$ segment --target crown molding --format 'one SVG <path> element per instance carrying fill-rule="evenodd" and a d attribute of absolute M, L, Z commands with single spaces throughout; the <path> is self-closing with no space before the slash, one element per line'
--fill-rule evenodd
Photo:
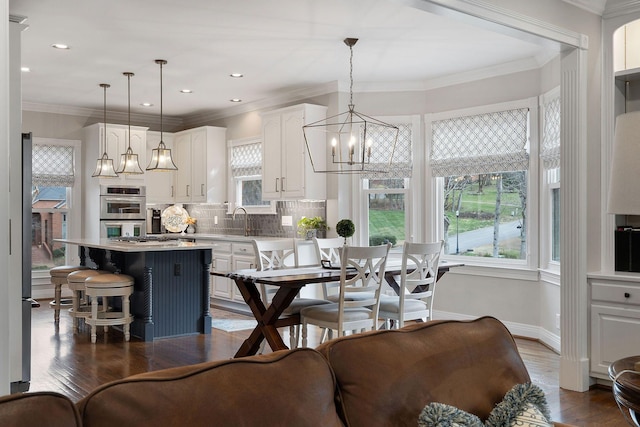
<path fill-rule="evenodd" d="M 605 10 L 605 5 L 606 7 L 607 0 L 563 0 L 564 2 L 592 13 L 602 16 Z"/>
<path fill-rule="evenodd" d="M 98 117 L 102 118 L 104 114 L 103 110 L 65 105 L 57 105 L 27 102 L 22 102 L 22 110 L 25 111 L 55 114 L 70 115 L 84 117 Z M 133 122 L 140 123 L 160 124 L 160 119 L 159 115 L 135 113 L 131 113 L 131 118 Z M 128 113 L 117 111 L 107 111 L 107 115 L 112 121 L 123 122 L 128 122 Z M 175 127 L 182 127 L 184 120 L 180 117 L 171 117 L 163 116 L 163 124 Z"/>
<path fill-rule="evenodd" d="M 270 96 L 264 99 L 235 106 L 226 109 L 199 113 L 190 115 L 184 118 L 184 125 L 188 128 L 208 124 L 214 121 L 237 115 L 259 110 L 265 110 L 278 107 L 286 103 L 302 100 L 339 91 L 338 82 L 334 81 L 316 86 L 289 91 L 281 94 Z"/>
<path fill-rule="evenodd" d="M 640 0 L 622 0 L 616 1 L 614 0 L 607 3 L 603 16 L 604 19 L 610 19 L 619 17 L 640 12 Z"/>

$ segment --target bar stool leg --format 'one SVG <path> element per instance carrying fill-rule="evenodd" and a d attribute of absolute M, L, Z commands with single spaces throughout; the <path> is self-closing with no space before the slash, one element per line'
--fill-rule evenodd
<path fill-rule="evenodd" d="M 54 308 L 54 323 L 59 323 L 60 311 L 61 306 L 61 302 L 62 284 L 60 283 L 55 283 L 54 294 L 55 301 Z"/>
<path fill-rule="evenodd" d="M 97 319 L 98 317 L 98 298 L 92 298 L 91 303 L 91 315 L 93 319 Z M 90 324 L 91 330 L 91 342 L 95 344 L 97 340 L 97 336 L 96 331 L 97 325 L 93 323 Z"/>
<path fill-rule="evenodd" d="M 123 317 L 126 317 L 130 315 L 130 295 L 127 295 L 122 297 L 123 303 Z M 126 323 L 125 323 L 123 328 L 125 341 L 129 342 L 130 338 L 130 323 L 128 322 Z"/>

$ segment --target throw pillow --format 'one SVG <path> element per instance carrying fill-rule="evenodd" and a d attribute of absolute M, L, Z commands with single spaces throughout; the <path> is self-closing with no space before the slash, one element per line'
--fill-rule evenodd
<path fill-rule="evenodd" d="M 550 415 L 546 400 L 544 393 L 540 387 L 530 383 L 515 385 L 510 391 L 506 393 L 502 401 L 494 408 L 485 424 L 488 427 L 507 427 L 512 426 L 541 427 L 551 427 Z"/>
<path fill-rule="evenodd" d="M 417 422 L 419 427 L 483 427 L 482 421 L 475 415 L 468 413 L 453 406 L 441 403 L 434 402 L 427 405 L 422 411 Z"/>
<path fill-rule="evenodd" d="M 418 420 L 418 427 L 513 427 L 517 426 L 528 427 L 552 427 L 549 411 L 544 393 L 538 386 L 530 383 L 516 385 L 506 393 L 503 399 L 493 410 L 484 425 L 477 416 L 461 410 L 450 405 L 434 402 L 427 405 L 422 411 Z"/>

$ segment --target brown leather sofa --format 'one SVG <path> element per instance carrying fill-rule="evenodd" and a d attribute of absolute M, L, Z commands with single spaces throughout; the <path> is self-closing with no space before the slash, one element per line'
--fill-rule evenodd
<path fill-rule="evenodd" d="M 28 393 L 0 398 L 0 426 L 107 426 L 111 427 L 144 426 L 415 426 L 422 407 L 431 402 L 447 403 L 486 419 L 492 409 L 515 384 L 527 382 L 530 378 L 512 337 L 502 323 L 490 316 L 471 321 L 437 321 L 414 325 L 398 330 L 372 332 L 336 339 L 314 349 L 298 349 L 239 359 L 212 362 L 140 374 L 103 385 L 74 405 L 68 398 L 55 393 Z"/>

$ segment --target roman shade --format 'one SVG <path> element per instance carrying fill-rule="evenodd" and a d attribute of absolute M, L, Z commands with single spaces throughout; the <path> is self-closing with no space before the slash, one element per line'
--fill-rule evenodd
<path fill-rule="evenodd" d="M 234 146 L 232 149 L 231 169 L 233 177 L 258 176 L 262 174 L 262 159 L 261 142 L 253 143 Z"/>
<path fill-rule="evenodd" d="M 368 170 L 362 174 L 362 178 L 375 179 L 404 178 L 410 178 L 412 173 L 412 124 L 396 124 L 399 129 L 397 140 L 394 148 L 393 134 L 378 127 L 372 126 L 367 129 L 367 139 L 371 141 L 371 154 L 370 163 L 367 167 Z M 391 163 L 388 162 L 393 149 L 393 154 Z"/>
<path fill-rule="evenodd" d="M 560 97 L 551 100 L 543 104 L 543 130 L 541 151 L 540 155 L 544 169 L 552 169 L 560 167 L 560 111 Z"/>
<path fill-rule="evenodd" d="M 52 145 L 39 145 L 35 144 L 32 149 L 32 184 L 44 187 L 71 187 L 74 183 L 74 148 L 70 146 Z"/>
<path fill-rule="evenodd" d="M 528 108 L 517 109 L 446 119 L 432 122 L 432 145 L 430 159 L 433 177 L 469 175 L 487 173 L 528 170 L 529 159 L 528 146 Z"/>

